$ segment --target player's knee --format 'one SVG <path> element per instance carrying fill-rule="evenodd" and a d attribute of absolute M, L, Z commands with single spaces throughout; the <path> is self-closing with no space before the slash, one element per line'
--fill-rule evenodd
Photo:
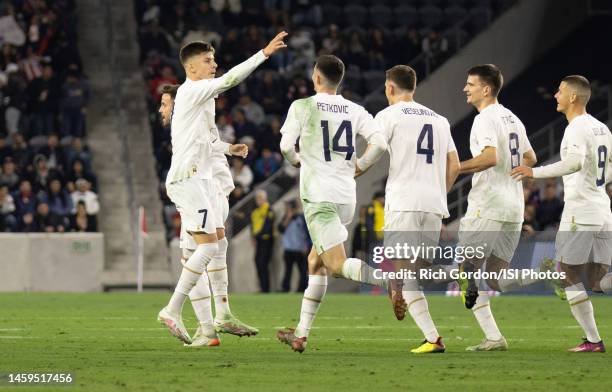
<path fill-rule="evenodd" d="M 218 247 L 217 243 L 207 243 L 205 244 L 199 244 L 195 250 L 193 256 L 186 262 L 185 266 L 197 272 L 202 272 L 210 262 L 213 257 L 218 251 Z"/>
<path fill-rule="evenodd" d="M 560 270 L 565 274 L 565 278 L 563 281 L 565 287 L 571 286 L 582 282 L 582 266 L 575 266 L 560 262 L 559 265 Z"/>
<path fill-rule="evenodd" d="M 499 283 L 497 279 L 487 279 L 486 282 L 489 287 L 493 290 L 498 291 L 502 291 L 499 285 Z"/>

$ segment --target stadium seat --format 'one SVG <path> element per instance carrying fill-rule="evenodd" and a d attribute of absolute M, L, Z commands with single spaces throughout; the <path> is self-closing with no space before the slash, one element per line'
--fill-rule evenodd
<path fill-rule="evenodd" d="M 363 26 L 366 21 L 367 17 L 367 10 L 364 6 L 352 4 L 345 7 L 344 10 L 345 22 L 347 26 Z"/>
<path fill-rule="evenodd" d="M 443 16 L 442 11 L 439 7 L 432 5 L 425 5 L 419 9 L 419 14 L 420 20 L 423 25 L 431 28 L 435 28 L 439 26 L 443 20 Z"/>
<path fill-rule="evenodd" d="M 366 93 L 370 93 L 381 87 L 385 82 L 385 76 L 384 72 L 380 71 L 363 71 L 363 76 L 366 92 Z"/>
<path fill-rule="evenodd" d="M 468 13 L 466 9 L 458 5 L 453 4 L 448 7 L 444 9 L 445 23 L 449 26 L 453 26 L 467 18 Z"/>
<path fill-rule="evenodd" d="M 402 5 L 397 7 L 393 10 L 393 15 L 395 20 L 395 24 L 398 28 L 403 26 L 406 27 L 414 25 L 416 23 L 418 14 L 416 8 L 409 6 Z"/>
<path fill-rule="evenodd" d="M 391 21 L 391 9 L 384 5 L 373 5 L 369 10 L 370 21 L 372 25 L 381 27 L 385 27 L 389 25 Z"/>

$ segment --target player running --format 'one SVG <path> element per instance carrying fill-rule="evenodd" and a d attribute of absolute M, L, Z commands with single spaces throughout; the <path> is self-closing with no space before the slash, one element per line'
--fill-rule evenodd
<path fill-rule="evenodd" d="M 351 222 L 356 204 L 355 173 L 365 171 L 380 158 L 386 149 L 384 138 L 372 116 L 362 107 L 336 94 L 344 73 L 344 63 L 337 57 L 329 54 L 318 57 L 311 77 L 317 94 L 311 97 L 293 101 L 282 129 L 281 151 L 287 160 L 295 166 L 300 166 L 300 195 L 309 232 L 313 242 L 313 249 L 309 257 L 309 282 L 304 294 L 299 323 L 296 329 L 285 329 L 278 331 L 277 338 L 300 353 L 304 351 L 311 326 L 327 288 L 327 272 L 355 281 L 382 286 L 390 290 L 397 319 L 402 319 L 405 314 L 405 303 L 401 296 L 401 291 L 395 291 L 390 288 L 386 279 L 377 279 L 373 268 L 361 260 L 346 257 L 344 246 L 348 233 L 345 227 Z M 368 141 L 368 147 L 362 156 L 356 160 L 355 148 L 357 133 Z M 299 137 L 300 154 L 295 151 L 295 144 Z"/>
<path fill-rule="evenodd" d="M 272 54 L 286 46 L 283 40 L 288 33 L 282 31 L 263 49 L 219 78 L 215 78 L 216 65 L 214 58 L 214 50 L 210 44 L 203 42 L 193 42 L 186 45 L 180 50 L 180 59 L 186 73 L 186 80 L 177 90 L 171 123 L 171 133 L 173 154 L 171 164 L 166 180 L 166 188 L 168 196 L 175 204 L 181 216 L 181 221 L 187 233 L 192 236 L 197 245 L 193 253 L 184 264 L 183 269 L 175 290 L 167 306 L 159 312 L 158 319 L 166 324 L 173 335 L 189 345 L 192 341 L 184 326 L 181 315 L 182 305 L 208 265 L 220 250 L 216 227 L 223 227 L 221 214 L 215 203 L 217 192 L 213 179 L 212 154 L 218 152 L 245 157 L 248 151 L 246 145 L 231 145 L 220 140 L 215 134 L 214 97 L 241 82 Z M 209 307 L 204 325 L 200 324 L 201 335 L 209 339 L 218 339 L 213 323 Z"/>
<path fill-rule="evenodd" d="M 412 247 L 422 246 L 433 247 L 438 245 L 442 223 L 442 219 L 449 216 L 447 205 L 446 192 L 450 190 L 459 172 L 459 160 L 451 134 L 448 120 L 428 108 L 414 101 L 413 97 L 416 87 L 416 73 L 410 66 L 398 65 L 386 71 L 385 93 L 390 106 L 376 115 L 376 122 L 380 124 L 386 139 L 390 156 L 390 166 L 385 198 L 385 246 L 393 247 L 407 243 Z M 445 347 L 429 313 L 427 301 L 417 279 L 407 279 L 403 283 L 403 295 L 410 314 L 425 336 L 423 343 L 410 352 L 417 353 L 436 353 L 445 351 Z M 397 266 L 417 272 L 430 267 L 433 260 L 422 254 L 409 255 L 410 263 L 406 259 L 394 262 Z"/>
<path fill-rule="evenodd" d="M 512 176 L 519 180 L 523 178 L 548 178 L 563 177 L 565 203 L 556 240 L 556 258 L 566 276 L 563 283 L 571 312 L 582 328 L 586 335 L 582 343 L 567 351 L 574 352 L 605 352 L 605 347 L 597 328 L 592 304 L 582 280 L 583 273 L 588 272 L 591 287 L 594 292 L 612 292 L 612 273 L 608 273 L 612 258 L 612 213 L 610 207 L 610 201 L 605 189 L 607 183 L 611 181 L 608 172 L 612 165 L 612 135 L 607 126 L 587 113 L 586 109 L 591 93 L 590 83 L 584 76 L 572 75 L 563 78 L 555 95 L 557 106 L 556 110 L 566 116 L 569 125 L 565 129 L 560 150 L 561 160 L 553 164 L 535 168 L 520 166 L 512 171 Z"/>
<path fill-rule="evenodd" d="M 250 336 L 255 335 L 260 331 L 243 323 L 232 314 L 229 307 L 227 262 L 226 262 L 228 242 L 225 236 L 225 230 L 223 226 L 216 229 L 218 239 L 219 251 L 211 260 L 201 278 L 196 284 L 189 294 L 195 314 L 201 324 L 206 324 L 206 315 L 210 313 L 211 301 L 209 286 L 210 285 L 215 303 L 215 318 L 214 323 L 216 331 L 233 334 L 237 336 Z M 233 181 L 225 156 L 221 151 L 212 154 L 213 178 L 217 191 L 215 201 L 217 210 L 221 212 L 223 224 L 227 219 L 229 208 L 227 197 L 234 187 Z M 179 85 L 163 85 L 162 90 L 161 102 L 159 112 L 164 126 L 170 126 L 175 95 Z M 182 264 L 186 262 L 196 249 L 197 245 L 191 236 L 186 233 L 182 224 L 179 245 L 182 251 Z M 219 338 L 208 338 L 202 333 L 202 329 L 199 325 L 190 347 L 219 345 Z M 215 126 L 213 131 L 218 138 L 218 131 Z"/>
<path fill-rule="evenodd" d="M 466 260 L 462 265 L 463 271 L 472 272 L 481 268 L 486 259 L 486 271 L 497 274 L 503 269 L 508 268 L 519 241 L 524 217 L 524 199 L 522 183 L 514 181 L 509 174 L 512 169 L 522 164 L 532 167 L 536 162 L 536 156 L 527 137 L 524 125 L 516 115 L 499 103 L 497 97 L 503 84 L 503 77 L 496 65 L 486 64 L 470 68 L 464 90 L 468 103 L 474 106 L 479 113 L 474 119 L 470 135 L 470 148 L 473 158 L 461 163 L 460 173 L 474 173 L 465 217 L 460 220 L 459 245 L 465 248 L 469 246 L 480 249 L 485 258 Z M 462 288 L 465 306 L 471 309 L 485 335 L 484 341 L 478 345 L 468 347 L 467 351 L 507 350 L 507 342 L 499 330 L 491 312 L 488 294 L 484 291 L 478 293 L 478 283 L 473 278 L 468 281 L 460 281 Z M 508 291 L 536 282 L 532 278 L 518 279 L 490 279 L 486 281 L 490 288 L 499 291 Z"/>

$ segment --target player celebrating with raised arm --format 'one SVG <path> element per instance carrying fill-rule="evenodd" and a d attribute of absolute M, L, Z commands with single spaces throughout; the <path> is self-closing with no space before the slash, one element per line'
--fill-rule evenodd
<path fill-rule="evenodd" d="M 565 203 L 556 240 L 556 258 L 566 276 L 564 283 L 567 300 L 570 306 L 571 312 L 587 336 L 583 342 L 568 351 L 575 352 L 606 352 L 595 322 L 593 307 L 582 280 L 585 264 L 589 261 L 591 286 L 594 291 L 612 292 L 612 273 L 607 273 L 612 260 L 612 213 L 610 207 L 610 200 L 605 190 L 606 184 L 611 180 L 605 175 L 612 165 L 612 135 L 607 126 L 587 113 L 586 109 L 591 93 L 590 83 L 584 76 L 572 75 L 563 78 L 555 95 L 557 110 L 566 116 L 569 125 L 565 128 L 560 150 L 561 160 L 553 164 L 535 168 L 520 166 L 512 170 L 512 176 L 519 180 L 523 178 L 551 178 L 563 176 Z"/>
<path fill-rule="evenodd" d="M 234 317 L 229 308 L 228 287 L 228 278 L 226 258 L 227 254 L 227 242 L 223 226 L 217 228 L 219 250 L 208 265 L 206 270 L 189 295 L 194 311 L 200 323 L 206 324 L 207 316 L 210 312 L 211 303 L 210 286 L 215 303 L 215 329 L 219 332 L 229 333 L 238 336 L 247 336 L 256 335 L 259 331 Z M 220 211 L 223 224 L 227 219 L 229 209 L 227 197 L 234 187 L 233 180 L 225 156 L 221 151 L 212 154 L 213 178 L 217 193 L 215 200 L 217 210 Z M 161 101 L 159 111 L 164 126 L 170 126 L 174 101 L 179 85 L 164 85 L 162 89 Z M 185 230 L 182 224 L 179 245 L 182 251 L 182 263 L 186 262 L 196 249 L 197 245 L 191 236 Z M 218 339 L 211 339 L 202 334 L 202 329 L 199 325 L 190 347 L 218 345 L 220 343 Z M 218 138 L 218 131 L 215 126 L 214 132 Z"/>
<path fill-rule="evenodd" d="M 361 172 L 365 171 L 380 158 L 386 149 L 384 137 L 370 114 L 362 107 L 336 94 L 344 73 L 344 64 L 337 56 L 323 55 L 317 59 L 312 75 L 316 96 L 294 101 L 291 105 L 282 129 L 281 152 L 290 163 L 300 167 L 300 195 L 309 232 L 313 242 L 313 249 L 309 258 L 309 277 L 308 286 L 304 293 L 299 324 L 296 329 L 285 329 L 278 332 L 277 338 L 299 352 L 304 351 L 311 326 L 327 288 L 327 272 L 355 281 L 388 287 L 387 280 L 377 279 L 373 268 L 361 260 L 346 257 L 344 246 L 348 233 L 345 226 L 351 222 L 356 204 L 356 187 L 354 177 L 356 169 Z M 401 320 L 405 314 L 405 303 L 401 296 L 401 291 L 394 291 L 390 289 L 396 317 Z M 356 160 L 355 147 L 357 133 L 368 141 L 368 147 L 362 156 Z M 299 137 L 300 154 L 295 151 L 295 144 Z"/>
<path fill-rule="evenodd" d="M 181 216 L 181 221 L 187 233 L 192 236 L 197 245 L 195 250 L 185 263 L 175 290 L 167 306 L 159 312 L 158 319 L 166 324 L 173 335 L 188 344 L 193 343 L 183 324 L 181 314 L 184 301 L 198 281 L 207 266 L 219 251 L 218 239 L 216 228 L 223 225 L 221 215 L 215 205 L 216 191 L 213 181 L 211 155 L 216 151 L 244 157 L 247 153 L 247 145 L 231 145 L 220 140 L 215 134 L 214 97 L 241 82 L 273 53 L 286 46 L 283 40 L 288 33 L 282 31 L 263 49 L 242 63 L 234 67 L 221 77 L 215 79 L 216 65 L 214 58 L 214 50 L 210 44 L 203 42 L 191 42 L 181 49 L 180 56 L 187 78 L 177 91 L 172 117 L 171 135 L 173 152 L 171 164 L 166 180 L 167 195 L 175 204 Z M 201 335 L 218 340 L 209 307 L 205 323 L 200 325 Z"/>
<path fill-rule="evenodd" d="M 468 196 L 468 207 L 464 218 L 460 220 L 459 245 L 483 250 L 484 258 L 467 260 L 461 266 L 464 271 L 471 272 L 480 269 L 486 259 L 486 271 L 495 274 L 508 267 L 519 241 L 524 217 L 524 199 L 522 183 L 518 183 L 509 176 L 511 169 L 520 165 L 533 166 L 536 162 L 536 156 L 527 137 L 525 128 L 519 118 L 498 102 L 497 97 L 503 84 L 503 77 L 496 65 L 486 64 L 473 67 L 469 70 L 464 90 L 468 103 L 474 106 L 479 113 L 474 119 L 470 135 L 470 148 L 473 158 L 461 163 L 460 173 L 473 173 L 472 186 Z M 478 293 L 477 284 L 472 276 L 468 281 L 460 280 L 465 306 L 471 309 L 485 335 L 484 341 L 478 345 L 469 347 L 467 351 L 507 350 L 507 342 L 499 330 L 491 312 L 488 293 L 484 292 Z M 487 279 L 489 287 L 498 291 L 506 291 L 534 283 L 535 279 Z"/>
<path fill-rule="evenodd" d="M 397 65 L 386 71 L 385 93 L 390 106 L 377 114 L 375 119 L 380 125 L 386 138 L 390 159 L 389 175 L 386 186 L 385 209 L 385 247 L 408 242 L 410 246 L 437 246 L 439 241 L 442 219 L 449 216 L 446 194 L 451 188 L 459 173 L 459 161 L 447 119 L 413 100 L 416 87 L 416 73 L 411 67 L 404 65 Z M 445 347 L 429 313 L 427 301 L 417 279 L 405 279 L 403 283 L 403 295 L 410 314 L 425 336 L 425 340 L 419 347 L 412 350 L 413 353 L 428 353 L 445 352 Z M 409 269 L 416 272 L 430 267 L 432 261 L 417 255 L 412 255 L 410 264 L 403 260 L 399 261 L 399 265 L 404 265 Z"/>

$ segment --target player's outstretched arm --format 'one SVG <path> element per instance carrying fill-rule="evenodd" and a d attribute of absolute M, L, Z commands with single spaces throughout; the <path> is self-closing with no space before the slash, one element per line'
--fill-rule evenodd
<path fill-rule="evenodd" d="M 460 174 L 473 173 L 480 172 L 495 166 L 497 163 L 497 156 L 495 147 L 487 146 L 483 150 L 479 155 L 473 158 L 466 161 L 461 162 L 460 167 Z"/>
<path fill-rule="evenodd" d="M 205 95 L 201 97 L 204 100 L 214 97 L 241 83 L 247 77 L 261 64 L 270 56 L 288 45 L 283 42 L 288 33 L 282 31 L 273 38 L 264 49 L 259 51 L 243 62 L 235 66 L 222 76 L 202 83 L 207 90 Z"/>
<path fill-rule="evenodd" d="M 524 178 L 554 178 L 564 176 L 581 170 L 583 161 L 583 155 L 575 153 L 570 153 L 563 159 L 555 163 L 548 165 L 535 168 L 531 168 L 526 166 L 519 166 L 513 169 L 511 173 L 512 177 L 518 181 L 522 180 Z"/>
<path fill-rule="evenodd" d="M 460 168 L 460 162 L 456 151 L 452 151 L 447 154 L 446 175 L 446 186 L 447 194 L 451 190 L 454 183 L 459 174 Z"/>

